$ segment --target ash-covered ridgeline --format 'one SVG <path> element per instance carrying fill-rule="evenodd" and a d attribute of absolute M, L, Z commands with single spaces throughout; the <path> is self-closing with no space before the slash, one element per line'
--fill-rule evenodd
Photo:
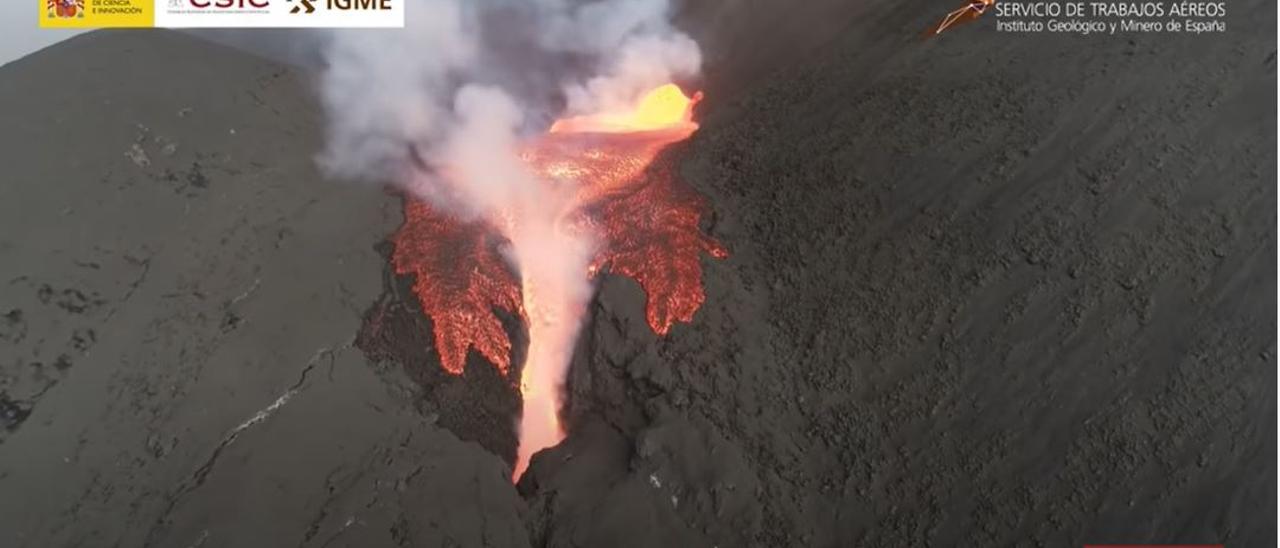
<path fill-rule="evenodd" d="M 1226 33 L 1200 36 L 1000 34 L 984 19 L 927 42 L 918 35 L 953 5 L 881 1 L 741 6 L 693 2 L 680 15 L 708 59 L 698 134 L 665 153 L 712 209 L 705 229 L 733 253 L 725 260 L 704 260 L 706 300 L 692 321 L 658 338 L 645 320 L 643 292 L 627 278 L 604 277 L 571 365 L 566 442 L 538 456 L 518 487 L 507 478 L 518 400 L 508 384 L 473 352 L 463 378 L 443 374 L 405 281 L 388 276 L 384 242 L 402 220 L 397 196 L 321 179 L 312 160 L 322 145 L 320 112 L 302 73 L 169 32 L 96 32 L 0 68 L 0 154 L 6 169 L 0 205 L 0 546 L 982 546 L 1152 542 L 1275 545 L 1276 76 L 1274 2 L 1232 3 Z M 366 357 L 361 322 L 379 309 L 394 312 L 379 339 L 402 351 Z M 513 317 L 509 328 L 517 354 L 524 343 Z"/>

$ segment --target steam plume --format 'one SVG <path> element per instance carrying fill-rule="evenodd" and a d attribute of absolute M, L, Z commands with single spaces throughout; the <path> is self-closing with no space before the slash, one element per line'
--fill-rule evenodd
<path fill-rule="evenodd" d="M 332 176 L 380 183 L 390 181 L 460 218 L 487 220 L 510 241 L 507 256 L 519 274 L 531 342 L 521 381 L 525 402 L 517 475 L 533 451 L 557 443 L 562 436 L 555 410 L 584 307 L 591 294 L 587 273 L 596 241 L 565 226 L 572 206 L 566 193 L 535 178 L 518 156 L 519 144 L 528 135 L 541 132 L 558 116 L 618 110 L 633 103 L 645 90 L 698 73 L 702 57 L 695 42 L 669 24 L 667 0 L 535 0 L 529 1 L 409 0 L 405 29 L 337 31 L 326 43 L 325 67 L 321 77 L 321 98 L 328 116 L 327 144 L 319 163 Z"/>
<path fill-rule="evenodd" d="M 458 96 L 471 86 L 484 86 L 494 91 L 485 98 L 514 104 L 520 115 L 514 126 L 514 137 L 541 130 L 557 115 L 587 113 L 631 104 L 641 92 L 676 79 L 697 74 L 702 59 L 696 43 L 667 22 L 667 0 L 604 0 L 589 2 L 562 0 L 408 0 L 405 29 L 337 31 L 325 44 L 326 67 L 321 77 L 321 95 L 328 118 L 328 142 L 320 162 L 330 175 L 350 179 L 403 182 L 405 171 L 411 168 L 410 146 L 440 161 L 439 145 L 461 127 Z"/>

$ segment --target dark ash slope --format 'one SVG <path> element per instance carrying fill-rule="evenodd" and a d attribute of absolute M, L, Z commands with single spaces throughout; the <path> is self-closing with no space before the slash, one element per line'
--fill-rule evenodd
<path fill-rule="evenodd" d="M 6 171 L 0 186 L 0 546 L 242 547 L 526 544 L 517 498 L 499 458 L 460 440 L 417 411 L 414 387 L 398 370 L 371 365 L 353 345 L 363 310 L 378 297 L 383 258 L 373 248 L 400 221 L 397 201 L 378 190 L 320 180 L 312 158 L 321 143 L 321 118 L 299 75 L 281 66 L 177 34 L 158 32 L 91 32 L 0 68 L 0 160 Z"/>
<path fill-rule="evenodd" d="M 733 251 L 726 262 L 708 262 L 708 302 L 695 320 L 659 341 L 644 322 L 639 288 L 609 277 L 593 305 L 571 372 L 570 439 L 537 457 L 518 494 L 505 477 L 511 432 L 492 432 L 513 402 L 468 400 L 468 383 L 496 394 L 492 377 L 456 380 L 433 374 L 430 348 L 411 360 L 371 360 L 354 346 L 363 314 L 397 299 L 375 246 L 400 222 L 396 200 L 378 191 L 319 181 L 311 160 L 320 140 L 320 117 L 298 74 L 277 65 L 169 33 L 93 33 L 0 68 L 0 158 L 9 169 L 0 191 L 0 494 L 0 545 L 9 546 L 981 546 L 1164 542 L 1275 545 L 1275 142 L 1275 3 L 1232 3 L 1226 35 L 1192 36 L 1003 36 L 984 20 L 933 42 L 916 35 L 951 5 L 919 2 L 741 8 L 693 4 L 682 15 L 709 48 L 703 131 L 670 152 L 716 209 L 708 228 Z M 392 329 L 385 334 L 405 348 L 429 345 L 430 338 Z"/>
<path fill-rule="evenodd" d="M 727 263 L 711 263 L 708 304 L 692 326 L 676 329 L 668 341 L 654 341 L 644 332 L 636 287 L 622 280 L 605 284 L 574 372 L 574 418 L 580 429 L 565 447 L 534 466 L 542 492 L 533 501 L 546 520 L 534 539 L 560 545 L 1078 546 L 1087 542 L 1275 545 L 1275 298 L 1276 148 L 1274 3 L 1232 3 L 1225 35 L 1072 36 L 999 34 L 987 20 L 927 43 L 916 37 L 933 19 L 931 2 L 870 6 L 816 56 L 741 89 L 711 81 L 735 94 L 731 104 L 708 100 L 704 126 L 684 152 L 688 175 L 716 204 L 714 231 L 735 254 Z M 766 25 L 728 21 L 757 34 L 717 41 L 729 75 L 748 78 L 732 56 L 734 40 L 790 47 Z"/>

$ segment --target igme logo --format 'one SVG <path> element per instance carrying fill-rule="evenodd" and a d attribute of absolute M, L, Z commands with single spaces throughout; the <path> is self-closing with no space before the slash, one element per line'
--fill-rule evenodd
<path fill-rule="evenodd" d="M 315 8 L 312 0 L 299 0 L 299 5 L 294 5 L 291 9 L 289 13 L 293 14 L 304 13 L 309 14 L 314 12 Z M 291 2 L 293 0 L 285 0 Z"/>
<path fill-rule="evenodd" d="M 390 11 L 394 9 L 391 4 L 391 0 L 324 0 L 324 9 L 338 11 Z M 299 5 L 295 5 L 289 12 L 293 14 L 300 13 L 313 13 L 316 9 L 314 4 L 321 0 L 297 0 Z M 291 2 L 295 0 L 285 0 Z"/>
<path fill-rule="evenodd" d="M 326 0 L 328 9 L 350 11 L 364 10 L 371 11 L 387 11 L 392 10 L 390 0 Z"/>
<path fill-rule="evenodd" d="M 324 0 L 324 9 L 334 11 L 390 11 L 394 9 L 391 4 L 391 0 Z M 298 2 L 290 9 L 289 14 L 309 14 L 316 11 L 316 5 L 322 0 L 296 0 Z M 294 0 L 285 0 L 289 2 L 294 2 Z"/>

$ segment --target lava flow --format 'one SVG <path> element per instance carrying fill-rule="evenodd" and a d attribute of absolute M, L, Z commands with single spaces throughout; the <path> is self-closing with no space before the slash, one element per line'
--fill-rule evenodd
<path fill-rule="evenodd" d="M 393 267 L 398 274 L 415 276 L 414 292 L 433 324 L 435 345 L 445 371 L 462 375 L 468 350 L 473 348 L 506 375 L 510 368 L 511 343 L 495 310 L 518 314 L 528 327 L 530 342 L 520 381 L 523 404 L 515 479 L 523 473 L 533 453 L 562 441 L 564 433 L 559 420 L 564 378 L 589 294 L 580 292 L 597 273 L 607 271 L 632 277 L 646 293 L 646 320 L 657 334 L 666 334 L 675 322 L 689 322 L 703 302 L 701 254 L 724 258 L 727 250 L 700 231 L 699 224 L 706 207 L 702 197 L 679 182 L 670 162 L 654 162 L 662 149 L 691 135 L 697 128 L 691 111 L 700 94 L 691 99 L 670 83 L 651 91 L 631 110 L 560 119 L 546 133 L 524 144 L 519 157 L 540 184 L 565 199 L 558 205 L 517 203 L 477 221 L 463 221 L 410 196 L 404 202 L 405 223 L 394 235 Z M 585 257 L 581 264 L 545 258 L 565 254 Z"/>

